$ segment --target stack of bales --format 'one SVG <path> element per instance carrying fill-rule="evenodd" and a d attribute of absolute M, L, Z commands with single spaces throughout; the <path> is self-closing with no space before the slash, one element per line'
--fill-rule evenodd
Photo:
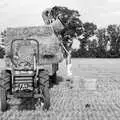
<path fill-rule="evenodd" d="M 29 27 L 13 28 L 8 28 L 7 31 L 7 36 L 5 41 L 6 49 L 6 53 L 9 53 L 10 51 L 10 45 L 12 41 L 12 40 L 17 39 L 24 39 L 22 40 L 29 39 L 36 39 L 39 43 L 39 63 L 42 64 L 51 64 L 61 62 L 63 59 L 63 54 L 60 46 L 60 42 L 56 35 L 55 36 L 54 31 L 52 27 L 50 26 L 38 26 L 36 27 Z"/>

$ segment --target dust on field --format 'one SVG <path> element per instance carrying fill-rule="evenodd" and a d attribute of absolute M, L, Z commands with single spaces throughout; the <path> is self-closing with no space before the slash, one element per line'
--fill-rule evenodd
<path fill-rule="evenodd" d="M 50 89 L 51 101 L 51 106 L 49 111 L 45 112 L 41 110 L 42 109 L 37 106 L 36 105 L 36 100 L 34 99 L 22 99 L 24 100 L 17 99 L 13 99 L 8 101 L 9 103 L 9 107 L 8 111 L 4 113 L 0 113 L 0 120 L 64 120 L 77 120 L 81 119 L 88 120 L 119 120 L 120 118 L 120 67 L 119 69 L 120 64 L 120 60 L 118 59 L 74 59 L 72 60 L 73 82 L 73 87 L 71 90 L 67 85 L 65 80 L 66 78 L 65 60 L 64 62 L 60 64 L 60 69 L 58 72 L 58 83 L 55 85 Z M 97 81 L 97 86 L 96 91 L 89 91 L 84 88 L 84 80 L 86 79 L 96 79 Z M 1 65 L 3 63 L 1 62 L 0 62 Z"/>

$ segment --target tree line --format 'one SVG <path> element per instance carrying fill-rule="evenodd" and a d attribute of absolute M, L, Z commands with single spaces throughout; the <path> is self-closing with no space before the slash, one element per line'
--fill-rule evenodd
<path fill-rule="evenodd" d="M 102 58 L 119 58 L 120 56 L 120 25 L 109 25 L 105 28 L 98 29 L 96 25 L 93 23 L 85 22 L 87 23 L 83 23 L 84 31 L 81 38 L 80 36 L 78 39 L 80 42 L 80 46 L 78 50 L 74 49 L 72 53 L 72 56 L 75 57 L 85 57 Z"/>
<path fill-rule="evenodd" d="M 55 18 L 60 18 L 65 27 L 64 30 L 60 33 L 59 34 L 61 35 L 63 42 L 65 46 L 68 50 L 70 49 L 74 39 L 77 39 L 80 43 L 79 49 L 73 49 L 72 52 L 72 57 L 84 57 L 101 58 L 119 58 L 120 56 L 120 25 L 112 24 L 114 25 L 109 25 L 105 28 L 98 28 L 97 25 L 91 22 L 82 22 L 80 18 L 81 15 L 80 14 L 78 10 L 76 10 L 68 9 L 67 7 L 55 6 L 54 6 L 51 13 L 54 17 Z"/>
<path fill-rule="evenodd" d="M 68 9 L 70 8 L 58 6 L 54 6 L 51 10 L 51 16 L 55 19 L 59 18 L 62 23 L 63 23 L 64 27 L 64 29 L 59 33 L 58 33 L 64 45 L 68 50 L 71 49 L 72 44 L 74 39 L 77 39 L 80 43 L 79 49 L 72 49 L 72 57 L 83 57 L 102 58 L 119 58 L 120 56 L 120 25 L 109 25 L 105 28 L 98 28 L 97 25 L 91 22 L 82 22 L 80 18 L 81 16 L 78 10 Z M 3 37 L 4 38 L 6 33 L 4 30 L 1 34 Z M 0 48 L 0 56 L 2 55 L 3 51 L 1 47 Z"/>
<path fill-rule="evenodd" d="M 96 25 L 92 23 L 87 22 L 82 24 L 84 25 L 82 26 L 87 26 L 84 29 L 84 33 L 81 35 L 83 36 L 78 38 L 78 39 L 80 42 L 80 46 L 78 50 L 74 49 L 72 53 L 72 56 L 75 57 L 87 57 L 104 58 L 119 58 L 120 56 L 120 25 L 108 25 L 107 28 L 104 28 L 98 29 Z"/>

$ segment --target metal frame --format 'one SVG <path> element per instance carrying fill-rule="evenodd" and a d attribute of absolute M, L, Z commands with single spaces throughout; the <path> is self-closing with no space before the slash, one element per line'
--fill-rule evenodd
<path fill-rule="evenodd" d="M 13 41 L 12 39 L 11 45 L 10 52 L 13 53 L 13 48 L 14 50 L 13 45 L 15 41 L 22 41 L 20 42 L 24 41 L 23 42 L 26 40 L 31 41 L 35 41 L 37 44 L 37 56 L 36 54 L 37 59 L 36 57 L 37 64 L 39 64 L 39 42 L 35 39 L 14 39 Z M 14 72 L 13 72 L 12 77 L 12 85 L 13 85 L 15 81 L 13 79 L 15 79 L 16 76 L 14 74 Z M 35 83 L 34 79 L 35 75 L 33 75 L 33 92 L 35 88 L 34 89 Z M 16 70 L 21 71 L 23 70 L 24 72 L 24 69 L 18 70 L 20 69 L 13 68 L 13 71 Z M 38 71 L 37 69 L 36 73 Z M 12 57 L 13 57 L 13 56 L 12 55 Z M 34 71 L 34 70 L 33 69 L 33 71 Z M 13 92 L 13 89 L 12 90 Z"/>
<path fill-rule="evenodd" d="M 37 51 L 37 55 L 38 53 L 37 58 L 37 64 L 39 64 L 39 42 L 35 39 L 14 39 L 13 41 L 12 39 L 10 52 L 13 53 L 13 44 L 15 41 L 19 41 L 23 40 L 23 41 L 27 40 L 34 41 L 37 43 L 37 49 L 38 47 Z"/>

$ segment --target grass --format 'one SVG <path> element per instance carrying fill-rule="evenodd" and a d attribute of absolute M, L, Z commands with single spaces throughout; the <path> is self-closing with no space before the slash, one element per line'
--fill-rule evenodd
<path fill-rule="evenodd" d="M 0 113 L 0 120 L 58 120 L 56 119 L 61 120 L 66 119 L 64 120 L 83 119 L 87 120 L 93 119 L 97 120 L 101 118 L 102 120 L 107 119 L 105 120 L 120 119 L 119 112 L 120 114 L 120 89 L 120 60 L 118 59 L 85 59 L 81 58 L 83 59 L 72 59 L 72 63 L 73 79 L 73 89 L 69 89 L 66 85 L 65 79 L 66 77 L 65 61 L 62 63 L 60 63 L 60 68 L 58 72 L 59 78 L 59 83 L 55 85 L 50 89 L 51 99 L 51 107 L 49 111 L 47 112 L 42 111 L 39 107 L 36 107 L 36 109 L 34 109 L 34 105 L 35 101 L 34 99 L 21 100 L 15 99 L 9 101 L 10 107 L 8 111 L 4 113 Z M 90 92 L 86 91 L 83 87 L 83 83 L 84 79 L 91 79 L 97 79 L 99 87 L 97 90 L 97 93 Z M 86 104 L 90 104 L 90 105 L 87 109 L 85 106 Z M 1 61 L 0 65 L 3 65 Z"/>

